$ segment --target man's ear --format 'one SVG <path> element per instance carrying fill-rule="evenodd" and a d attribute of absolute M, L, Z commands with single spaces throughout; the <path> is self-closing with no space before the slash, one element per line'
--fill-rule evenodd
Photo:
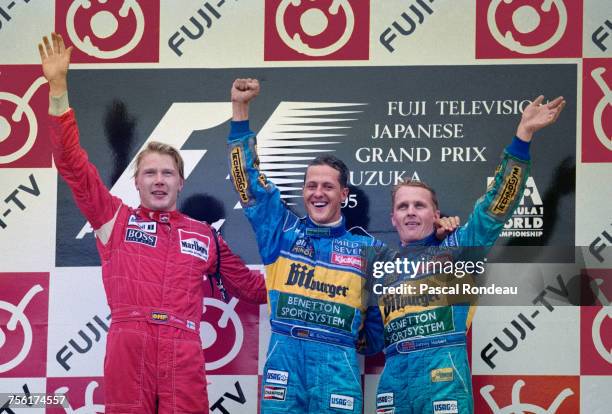
<path fill-rule="evenodd" d="M 349 194 L 349 187 L 345 187 L 342 189 L 342 193 L 341 202 L 343 203 L 345 202 Z"/>
<path fill-rule="evenodd" d="M 393 227 L 397 229 L 397 223 L 394 216 L 393 212 L 393 210 L 390 214 L 391 223 Z"/>

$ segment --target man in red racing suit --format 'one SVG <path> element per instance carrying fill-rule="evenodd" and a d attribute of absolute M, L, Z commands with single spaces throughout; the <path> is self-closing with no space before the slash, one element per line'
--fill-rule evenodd
<path fill-rule="evenodd" d="M 208 413 L 203 351 L 199 333 L 200 320 L 203 311 L 204 275 L 215 273 L 218 261 L 229 292 L 250 302 L 266 303 L 265 279 L 257 272 L 251 272 L 218 235 L 218 249 L 210 225 L 187 217 L 176 210 L 176 198 L 183 184 L 183 164 L 179 153 L 172 147 L 159 143 L 150 143 L 136 160 L 135 184 L 140 194 L 141 206 L 135 209 L 128 206 L 108 191 L 79 143 L 79 137 L 74 111 L 68 107 L 66 78 L 71 49 L 66 49 L 60 36 L 52 33 L 52 43 L 45 36 L 44 45 L 39 45 L 44 73 L 50 85 L 51 138 L 55 163 L 59 173 L 71 188 L 76 204 L 95 230 L 97 247 L 101 258 L 103 282 L 113 321 L 108 333 L 104 371 L 105 413 Z"/>

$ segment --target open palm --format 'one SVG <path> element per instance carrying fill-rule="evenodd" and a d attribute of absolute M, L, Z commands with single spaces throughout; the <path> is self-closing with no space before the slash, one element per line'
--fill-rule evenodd
<path fill-rule="evenodd" d="M 43 72 L 44 76 L 48 81 L 52 90 L 62 93 L 66 88 L 66 78 L 70 61 L 70 57 L 73 47 L 65 48 L 64 42 L 60 34 L 52 33 L 50 42 L 47 36 L 43 37 L 43 44 L 39 43 L 38 47 L 41 59 Z"/>

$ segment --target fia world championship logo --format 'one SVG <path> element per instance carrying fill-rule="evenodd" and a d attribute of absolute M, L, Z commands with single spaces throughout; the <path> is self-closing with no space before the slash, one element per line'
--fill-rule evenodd
<path fill-rule="evenodd" d="M 159 0 L 56 0 L 55 24 L 56 32 L 60 33 L 68 45 L 74 45 L 75 49 L 72 54 L 72 62 L 77 63 L 159 62 L 159 37 L 160 9 Z"/>
<path fill-rule="evenodd" d="M 369 56 L 369 24 L 370 0 L 265 0 L 265 9 L 264 61 L 316 60 L 367 60 Z"/>
<path fill-rule="evenodd" d="M 478 0 L 477 5 L 476 32 L 476 59 L 537 58 L 559 58 L 580 57 L 582 53 L 582 32 L 583 0 Z"/>
<path fill-rule="evenodd" d="M 612 61 L 608 59 L 583 59 L 583 78 L 582 143 L 582 162 L 612 162 Z"/>
<path fill-rule="evenodd" d="M 0 66 L 0 168 L 51 168 L 51 147 L 47 135 L 48 87 L 39 66 L 11 65 L 13 66 Z"/>

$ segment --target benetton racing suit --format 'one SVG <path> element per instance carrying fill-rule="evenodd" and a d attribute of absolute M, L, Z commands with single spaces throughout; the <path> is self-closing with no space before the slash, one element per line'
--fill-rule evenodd
<path fill-rule="evenodd" d="M 212 228 L 206 223 L 194 220 L 177 211 L 165 212 L 129 207 L 108 191 L 79 143 L 77 126 L 73 110 L 58 117 L 51 116 L 51 137 L 55 163 L 59 172 L 71 189 L 77 205 L 95 230 L 97 247 L 101 258 L 103 283 L 113 320 L 108 334 L 104 370 L 105 413 L 208 413 L 204 360 L 199 330 L 203 307 L 203 276 L 215 272 L 218 259 L 228 290 L 247 301 L 261 303 L 266 301 L 265 281 L 258 272 L 251 272 L 219 236 L 219 252 L 215 246 Z"/>
<path fill-rule="evenodd" d="M 371 307 L 372 313 L 367 312 L 366 283 L 361 249 L 380 243 L 371 237 L 352 234 L 345 229 L 344 218 L 339 225 L 327 227 L 315 225 L 308 217 L 300 218 L 290 211 L 281 200 L 279 189 L 259 172 L 255 134 L 249 130 L 248 121 L 232 122 L 229 144 L 230 174 L 246 215 L 254 229 L 261 257 L 265 266 L 272 333 L 262 379 L 262 412 L 304 413 L 349 412 L 361 413 L 363 404 L 359 365 L 355 347 L 364 340 L 364 353 L 374 340 L 379 340 L 382 347 L 382 322 L 377 307 Z M 368 332 L 369 327 L 377 329 L 375 333 Z"/>
<path fill-rule="evenodd" d="M 376 402 L 377 414 L 465 414 L 473 412 L 472 386 L 466 344 L 466 335 L 469 328 L 475 307 L 464 304 L 437 306 L 434 295 L 411 295 L 389 294 L 381 297 L 379 302 L 385 328 L 385 344 L 386 364 L 379 383 Z M 505 223 L 520 201 L 529 171 L 529 144 L 515 137 L 511 145 L 506 148 L 502 161 L 486 194 L 477 201 L 467 223 L 441 241 L 436 238 L 435 233 L 400 250 L 399 254 L 416 260 L 416 251 L 421 261 L 434 260 L 437 254 L 446 254 L 456 246 L 481 246 L 483 251 L 494 244 Z M 436 275 L 424 273 L 396 278 L 388 286 L 398 286 L 412 278 L 419 284 Z M 396 256 L 387 249 L 387 256 L 383 261 L 392 260 Z M 427 301 L 416 301 L 428 296 Z"/>

